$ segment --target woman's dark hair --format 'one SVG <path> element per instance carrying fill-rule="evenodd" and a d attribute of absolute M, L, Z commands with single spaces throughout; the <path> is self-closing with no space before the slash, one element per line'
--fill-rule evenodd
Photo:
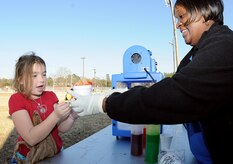
<path fill-rule="evenodd" d="M 191 15 L 190 19 L 185 23 L 187 24 L 191 24 L 189 23 L 194 22 L 197 16 L 197 13 L 199 13 L 204 17 L 205 21 L 212 20 L 219 23 L 219 24 L 223 25 L 224 22 L 223 17 L 224 6 L 222 0 L 177 0 L 174 6 L 183 6 Z"/>

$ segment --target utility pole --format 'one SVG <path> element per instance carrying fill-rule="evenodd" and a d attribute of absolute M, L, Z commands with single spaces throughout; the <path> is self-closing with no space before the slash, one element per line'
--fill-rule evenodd
<path fill-rule="evenodd" d="M 82 75 L 83 73 L 82 77 L 84 80 L 84 61 L 86 58 L 85 57 L 81 57 L 81 58 L 83 61 L 83 70 Z"/>
<path fill-rule="evenodd" d="M 70 77 L 70 85 L 72 88 L 73 84 L 73 76 L 71 72 Z"/>
<path fill-rule="evenodd" d="M 173 28 L 174 37 L 175 43 L 172 44 L 175 44 L 175 58 L 176 68 L 177 68 L 179 64 L 178 49 L 178 45 L 177 32 L 175 18 L 174 13 L 172 0 L 165 0 L 166 5 L 169 7 L 170 7 L 172 16 Z"/>
<path fill-rule="evenodd" d="M 93 77 L 94 84 L 94 88 L 96 86 L 95 82 L 96 83 L 95 77 L 96 79 L 96 69 L 95 68 L 93 69 L 94 75 L 94 79 Z"/>
<path fill-rule="evenodd" d="M 168 42 L 171 44 L 173 52 L 173 74 L 176 70 L 176 68 L 177 68 L 175 59 L 176 59 L 175 55 L 175 51 L 174 48 L 175 50 L 174 45 L 174 40 L 171 41 L 173 42 Z"/>

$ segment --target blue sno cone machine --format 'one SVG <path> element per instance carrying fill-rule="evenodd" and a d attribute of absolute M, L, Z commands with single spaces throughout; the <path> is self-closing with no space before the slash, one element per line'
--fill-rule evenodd
<path fill-rule="evenodd" d="M 152 59 L 152 52 L 143 47 L 138 45 L 134 45 L 134 46 L 129 47 L 125 52 L 123 56 L 123 73 L 119 74 L 113 74 L 112 77 L 112 87 L 113 89 L 118 88 L 129 88 L 140 85 L 146 86 L 150 86 L 155 83 L 163 79 L 164 77 L 162 73 L 157 71 L 157 63 L 155 59 Z M 130 131 L 131 125 L 126 123 L 121 122 L 114 120 L 112 120 L 112 135 L 117 137 L 117 139 L 120 137 L 129 137 L 131 136 Z"/>

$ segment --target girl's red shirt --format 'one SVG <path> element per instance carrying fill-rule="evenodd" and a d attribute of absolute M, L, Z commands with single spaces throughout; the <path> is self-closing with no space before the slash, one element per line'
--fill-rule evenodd
<path fill-rule="evenodd" d="M 16 93 L 12 94 L 10 98 L 8 103 L 9 107 L 9 114 L 11 115 L 15 112 L 21 110 L 26 110 L 29 114 L 32 120 L 32 118 L 33 112 L 37 109 L 41 117 L 42 121 L 46 119 L 54 110 L 54 107 L 53 107 L 56 102 L 57 104 L 59 100 L 58 99 L 54 92 L 50 91 L 44 91 L 40 98 L 33 100 L 26 98 L 26 96 L 20 93 Z M 56 143 L 57 148 L 57 152 L 60 152 L 63 143 L 61 138 L 59 135 L 59 133 L 57 125 L 56 125 L 51 132 L 52 135 Z M 18 152 L 25 156 L 26 158 L 28 151 L 29 153 L 30 149 L 23 145 L 21 145 Z M 44 113 L 41 113 L 38 106 L 38 102 L 41 105 L 45 105 L 47 109 L 48 110 Z M 17 141 L 23 141 L 23 139 L 19 134 Z"/>

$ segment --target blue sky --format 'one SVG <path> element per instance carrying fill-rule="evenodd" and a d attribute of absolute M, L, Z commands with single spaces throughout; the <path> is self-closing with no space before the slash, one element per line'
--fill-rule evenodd
<path fill-rule="evenodd" d="M 84 63 L 84 76 L 92 79 L 94 75 L 93 69 L 96 69 L 96 77 L 105 78 L 106 74 L 118 74 L 123 72 L 123 56 L 125 51 L 130 47 L 134 45 L 141 45 L 152 52 L 152 56 L 158 63 L 158 70 L 163 73 L 173 71 L 172 47 L 170 43 L 173 38 L 173 29 L 170 8 L 166 6 L 164 0 L 81 0 L 0 0 L 0 18 L 1 22 L 0 33 L 0 78 L 13 78 L 15 63 L 19 56 L 29 51 L 34 51 L 46 61 L 48 76 L 54 76 L 62 67 L 77 75 L 82 76 L 83 60 L 80 58 L 85 57 Z M 224 16 L 225 23 L 233 30 L 233 14 L 232 10 L 233 4 L 233 0 L 224 0 L 225 7 Z M 177 31 L 178 37 L 179 59 L 181 60 L 191 47 L 186 45 L 179 31 Z"/>

